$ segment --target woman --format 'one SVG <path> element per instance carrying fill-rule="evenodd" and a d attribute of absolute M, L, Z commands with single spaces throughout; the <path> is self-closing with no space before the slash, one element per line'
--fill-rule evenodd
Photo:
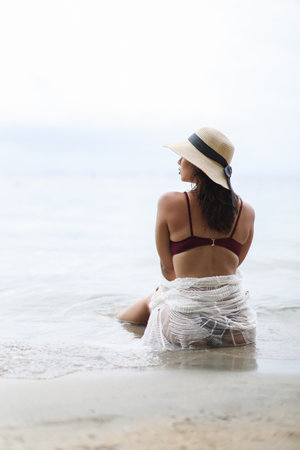
<path fill-rule="evenodd" d="M 166 146 L 181 156 L 178 162 L 180 167 L 181 181 L 194 183 L 194 187 L 191 191 L 182 193 L 174 192 L 164 194 L 159 200 L 156 227 L 156 244 L 161 263 L 162 273 L 165 279 L 154 294 L 135 303 L 118 316 L 119 320 L 123 320 L 147 325 L 142 341 L 146 344 L 158 348 L 198 348 L 244 345 L 255 342 L 256 314 L 248 305 L 248 293 L 243 292 L 238 267 L 246 257 L 252 242 L 254 226 L 254 210 L 233 192 L 230 181 L 232 171 L 230 165 L 234 150 L 233 145 L 223 134 L 213 128 L 202 128 L 185 142 Z"/>

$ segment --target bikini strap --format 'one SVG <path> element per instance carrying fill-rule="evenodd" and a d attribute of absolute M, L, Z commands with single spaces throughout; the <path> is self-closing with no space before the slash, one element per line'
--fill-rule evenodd
<path fill-rule="evenodd" d="M 193 231 L 191 215 L 190 203 L 189 198 L 187 192 L 184 192 L 184 193 L 186 197 L 186 199 L 188 210 L 189 221 L 190 227 L 191 236 L 193 236 Z"/>
<path fill-rule="evenodd" d="M 235 224 L 235 225 L 230 236 L 230 238 L 232 238 L 236 230 L 240 217 L 243 205 L 243 203 L 242 199 L 240 199 L 241 203 L 238 214 Z"/>

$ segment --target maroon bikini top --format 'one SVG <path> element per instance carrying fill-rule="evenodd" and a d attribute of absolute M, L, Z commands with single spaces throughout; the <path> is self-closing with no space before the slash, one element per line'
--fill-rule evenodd
<path fill-rule="evenodd" d="M 234 253 L 238 256 L 240 255 L 242 248 L 242 244 L 232 238 L 234 234 L 238 224 L 242 209 L 243 204 L 242 199 L 238 215 L 233 229 L 230 236 L 226 238 L 218 238 L 214 239 L 195 236 L 193 233 L 192 221 L 191 216 L 190 203 L 189 198 L 187 192 L 184 192 L 186 198 L 188 210 L 189 222 L 190 226 L 191 236 L 184 239 L 176 242 L 170 240 L 170 249 L 172 255 L 178 254 L 193 248 L 201 246 L 220 246 L 228 249 Z"/>

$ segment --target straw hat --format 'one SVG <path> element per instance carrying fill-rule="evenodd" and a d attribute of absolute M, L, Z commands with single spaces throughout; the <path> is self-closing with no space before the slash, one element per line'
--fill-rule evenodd
<path fill-rule="evenodd" d="M 230 182 L 230 178 L 232 171 L 230 165 L 234 151 L 234 146 L 226 136 L 216 129 L 205 127 L 199 130 L 195 133 L 187 140 L 176 144 L 165 145 L 163 146 L 169 148 L 173 151 L 184 158 L 203 171 L 211 180 L 227 189 L 232 190 Z"/>

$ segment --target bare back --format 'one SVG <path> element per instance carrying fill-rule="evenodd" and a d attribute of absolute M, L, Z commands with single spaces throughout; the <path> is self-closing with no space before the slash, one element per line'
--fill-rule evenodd
<path fill-rule="evenodd" d="M 251 206 L 246 203 L 243 204 L 243 208 L 233 237 L 237 241 L 243 246 L 239 257 L 229 249 L 219 246 L 206 245 L 190 249 L 181 253 L 172 256 L 170 252 L 170 240 L 175 242 L 183 240 L 190 236 L 190 226 L 186 199 L 183 193 L 174 192 L 165 194 L 160 200 L 157 220 L 156 239 L 158 252 L 163 266 L 171 269 L 171 264 L 174 272 L 174 278 L 193 277 L 206 277 L 220 275 L 230 275 L 235 273 L 237 268 L 244 259 L 250 247 L 253 238 L 254 218 L 254 211 Z M 209 228 L 204 219 L 195 192 L 191 191 L 188 194 L 190 206 L 194 235 L 205 238 L 215 239 L 226 238 L 231 234 L 226 235 Z M 241 202 L 237 205 L 240 209 Z"/>

